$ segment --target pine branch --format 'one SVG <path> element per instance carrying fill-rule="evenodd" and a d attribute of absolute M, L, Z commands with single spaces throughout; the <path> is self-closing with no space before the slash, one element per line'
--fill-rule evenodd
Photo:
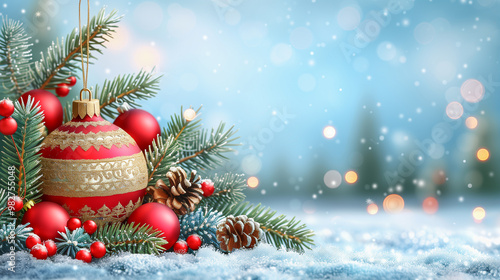
<path fill-rule="evenodd" d="M 232 215 L 234 216 L 245 215 L 257 222 L 260 223 L 260 226 L 264 233 L 266 241 L 277 248 L 285 247 L 285 248 L 301 252 L 303 252 L 305 248 L 310 249 L 315 244 L 312 238 L 314 234 L 312 230 L 307 229 L 305 224 L 303 224 L 294 217 L 289 221 L 284 214 L 276 217 L 276 211 L 264 207 L 259 204 L 255 206 L 246 202 L 235 206 L 226 208 L 222 210 L 224 216 Z"/>
<path fill-rule="evenodd" d="M 0 169 L 5 171 L 0 173 L 0 189 L 8 190 L 4 195 L 17 195 L 26 201 L 33 200 L 38 200 L 42 195 L 40 189 L 41 182 L 40 180 L 41 176 L 40 157 L 39 152 L 41 148 L 43 123 L 42 124 L 43 116 L 36 104 L 33 104 L 35 99 L 29 98 L 26 104 L 15 102 L 15 111 L 12 116 L 18 124 L 18 128 L 13 136 L 16 144 L 14 145 L 10 136 L 0 136 L 2 147 L 0 165 Z M 13 167 L 15 168 L 16 191 L 9 193 L 8 189 L 8 185 L 11 180 L 9 172 L 5 172 Z M 20 171 L 20 161 L 16 149 L 16 145 L 19 150 L 19 152 L 23 161 L 26 175 L 25 181 L 23 177 L 25 173 Z M 8 210 L 0 216 L 0 223 L 6 219 Z M 17 218 L 21 219 L 26 210 L 22 210 Z M 0 212 L 5 208 L 4 203 L 0 207 Z M 2 195 L 0 201 L 4 200 Z M 26 185 L 23 184 L 26 180 Z"/>
<path fill-rule="evenodd" d="M 192 234 L 197 234 L 201 237 L 202 241 L 202 245 L 212 245 L 219 249 L 219 243 L 216 237 L 217 226 L 222 218 L 222 214 L 212 209 L 206 208 L 198 208 L 195 212 L 189 213 L 183 216 L 180 221 L 181 228 L 181 232 L 179 238 L 185 240 Z"/>
<path fill-rule="evenodd" d="M 66 103 L 63 107 L 63 113 L 64 111 L 63 118 L 63 123 L 65 123 L 71 120 L 72 120 L 72 102 L 66 102 Z"/>
<path fill-rule="evenodd" d="M 153 254 L 158 255 L 164 251 L 163 245 L 168 243 L 165 239 L 161 238 L 162 233 L 151 229 L 148 225 L 134 226 L 134 222 L 130 224 L 114 223 L 112 224 L 108 224 L 98 229 L 97 233 L 94 234 L 94 238 L 104 243 L 108 254 L 116 254 L 120 252 L 127 252 L 139 254 Z"/>
<path fill-rule="evenodd" d="M 212 210 L 222 211 L 226 207 L 234 205 L 239 203 L 243 201 L 246 197 L 243 192 L 247 187 L 246 181 L 243 175 L 237 174 L 227 173 L 220 176 L 216 174 L 211 180 L 214 184 L 215 189 L 212 195 L 201 200 L 201 201 L 198 207 L 206 207 L 214 209 Z"/>
<path fill-rule="evenodd" d="M 196 111 L 196 120 L 187 121 L 183 116 L 183 108 L 181 105 L 180 114 L 176 114 L 172 115 L 169 123 L 167 124 L 166 135 L 171 135 L 175 136 L 173 140 L 182 145 L 186 144 L 187 140 L 193 138 L 194 134 L 201 126 L 200 124 L 201 120 L 199 117 L 199 113 L 203 106 L 200 106 Z"/>
<path fill-rule="evenodd" d="M 28 227 L 29 223 L 23 225 L 21 224 L 14 228 L 9 226 L 12 223 L 3 223 L 0 229 L 0 254 L 10 252 L 10 247 L 13 246 L 15 247 L 17 251 L 27 250 L 26 245 L 26 240 L 29 235 L 33 229 L 30 227 Z M 15 232 L 12 236 L 11 232 Z"/>
<path fill-rule="evenodd" d="M 75 258 L 77 252 L 84 248 L 89 248 L 92 242 L 90 237 L 85 231 L 82 227 L 78 228 L 74 231 L 70 231 L 66 226 L 65 232 L 59 232 L 60 237 L 55 240 L 57 247 L 57 253 L 70 256 L 73 258 Z"/>
<path fill-rule="evenodd" d="M 149 173 L 148 182 L 148 186 L 154 186 L 158 178 L 167 181 L 166 174 L 170 168 L 175 163 L 176 159 L 174 155 L 177 149 L 177 146 L 174 141 L 174 137 L 171 135 L 167 137 L 165 136 L 158 136 L 149 147 L 148 151 L 145 151 L 145 155 Z M 169 135 L 165 129 L 162 135 Z"/>
<path fill-rule="evenodd" d="M 226 132 L 225 129 L 225 124 L 221 122 L 217 129 L 212 129 L 210 133 L 206 130 L 198 131 L 194 132 L 194 134 L 191 138 L 187 140 L 182 150 L 179 154 L 181 158 L 175 163 L 180 165 L 184 168 L 189 170 L 208 169 L 212 169 L 216 166 L 221 165 L 222 160 L 227 160 L 228 158 L 222 154 L 233 151 L 230 147 L 239 145 L 232 143 L 239 137 L 233 137 L 236 132 L 231 126 Z"/>
<path fill-rule="evenodd" d="M 2 93 L 9 95 L 13 94 L 13 99 L 16 99 L 25 92 L 31 81 L 28 74 L 29 73 L 31 56 L 31 47 L 33 45 L 28 42 L 29 38 L 25 31 L 21 22 L 5 18 L 3 20 L 3 24 L 0 30 L 0 82 L 2 85 Z"/>
<path fill-rule="evenodd" d="M 80 39 L 79 31 L 75 29 L 63 39 L 58 40 L 49 47 L 45 55 L 42 52 L 42 58 L 31 68 L 30 75 L 33 78 L 32 87 L 41 89 L 50 88 L 55 88 L 57 84 L 65 82 L 65 79 L 81 70 Z M 117 27 L 117 23 L 121 20 L 121 16 L 116 16 L 116 11 L 113 11 L 106 16 L 104 7 L 99 13 L 90 20 L 90 35 L 88 38 L 86 32 L 82 32 L 83 55 L 86 60 L 87 39 L 89 43 L 89 49 L 90 59 L 95 59 L 94 53 L 101 53 L 105 42 L 112 38 L 112 34 Z M 83 25 L 82 30 L 86 31 L 87 27 Z"/>
<path fill-rule="evenodd" d="M 96 96 L 99 96 L 101 107 L 101 114 L 110 118 L 113 119 L 118 115 L 117 109 L 119 101 L 127 102 L 133 109 L 141 106 L 135 101 L 140 100 L 145 100 L 155 96 L 159 90 L 159 81 L 162 76 L 156 76 L 151 72 L 147 72 L 142 70 L 137 74 L 121 75 L 115 78 L 111 81 L 106 79 L 101 90 L 96 84 L 95 91 Z"/>

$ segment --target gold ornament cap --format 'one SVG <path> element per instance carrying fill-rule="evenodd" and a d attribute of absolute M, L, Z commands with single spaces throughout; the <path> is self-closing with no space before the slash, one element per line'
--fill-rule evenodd
<path fill-rule="evenodd" d="M 80 100 L 74 100 L 73 103 L 73 112 L 72 117 L 74 118 L 79 117 L 82 119 L 86 116 L 92 117 L 96 116 L 100 116 L 100 103 L 98 99 L 92 99 L 92 92 L 88 89 L 83 88 L 80 92 Z M 90 94 L 88 99 L 83 99 L 83 95 L 82 95 L 84 91 L 86 91 Z"/>

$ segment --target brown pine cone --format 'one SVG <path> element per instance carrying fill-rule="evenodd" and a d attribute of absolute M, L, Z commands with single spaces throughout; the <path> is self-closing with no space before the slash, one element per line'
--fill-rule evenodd
<path fill-rule="evenodd" d="M 201 201 L 203 192 L 200 185 L 201 181 L 201 177 L 196 175 L 196 171 L 192 171 L 189 180 L 188 180 L 186 172 L 180 167 L 172 167 L 167 174 L 167 178 L 169 179 L 170 186 L 167 186 L 164 181 L 160 179 L 156 183 L 155 187 L 148 187 L 147 190 L 149 194 L 153 196 L 153 201 L 164 204 L 173 210 L 178 215 L 184 215 L 195 210 L 197 204 Z"/>
<path fill-rule="evenodd" d="M 216 233 L 217 239 L 220 243 L 220 248 L 224 251 L 231 252 L 235 249 L 245 248 L 249 249 L 255 247 L 260 241 L 262 234 L 259 223 L 250 218 L 245 215 L 241 215 L 236 217 L 230 215 L 217 226 L 217 231 Z"/>

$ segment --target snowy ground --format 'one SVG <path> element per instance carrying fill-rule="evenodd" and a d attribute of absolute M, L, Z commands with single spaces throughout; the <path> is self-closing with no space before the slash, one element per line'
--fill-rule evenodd
<path fill-rule="evenodd" d="M 17 270 L 15 274 L 5 271 L 7 255 L 0 256 L 2 266 L 1 279 L 28 279 L 61 278 L 96 279 L 100 278 L 113 279 L 134 278 L 148 276 L 144 279 L 347 279 L 496 279 L 500 278 L 500 240 L 499 213 L 488 212 L 487 218 L 481 225 L 473 222 L 468 208 L 457 208 L 449 211 L 441 211 L 439 215 L 429 216 L 417 210 L 409 210 L 397 215 L 389 215 L 382 213 L 372 216 L 360 211 L 337 212 L 333 215 L 325 211 L 303 216 L 304 220 L 317 232 L 315 249 L 302 254 L 277 250 L 265 243 L 252 251 L 241 251 L 228 255 L 223 255 L 208 248 L 201 249 L 196 256 L 167 253 L 159 257 L 127 254 L 95 261 L 89 265 L 59 255 L 50 261 L 33 260 L 27 253 L 17 253 Z"/>

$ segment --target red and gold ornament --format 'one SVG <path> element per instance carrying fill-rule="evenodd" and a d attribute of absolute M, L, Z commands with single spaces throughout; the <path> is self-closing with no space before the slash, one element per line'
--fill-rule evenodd
<path fill-rule="evenodd" d="M 82 260 L 83 262 L 90 263 L 92 259 L 92 256 L 89 250 L 87 249 L 80 249 L 76 254 L 75 259 Z"/>
<path fill-rule="evenodd" d="M 18 100 L 26 105 L 29 95 L 34 99 L 34 104 L 38 103 L 44 116 L 44 124 L 48 131 L 49 132 L 53 131 L 63 123 L 63 108 L 58 98 L 52 93 L 48 91 L 40 89 L 34 89 L 23 94 Z"/>
<path fill-rule="evenodd" d="M 45 138 L 41 152 L 41 162 L 43 178 L 42 190 L 44 194 L 42 199 L 60 204 L 70 213 L 71 217 L 76 217 L 83 221 L 92 220 L 99 224 L 122 221 L 126 219 L 142 202 L 147 184 L 147 168 L 144 155 L 132 137 L 119 127 L 108 122 L 101 118 L 99 100 L 90 98 L 84 100 L 82 96 L 83 91 L 88 91 L 91 96 L 90 90 L 85 89 L 80 92 L 80 99 L 73 101 L 73 119 L 55 130 Z"/>
<path fill-rule="evenodd" d="M 22 220 L 22 224 L 30 223 L 29 227 L 33 227 L 33 233 L 39 236 L 43 240 L 54 239 L 59 236 L 58 231 L 65 232 L 65 228 L 68 220 L 70 217 L 68 213 L 64 208 L 57 204 L 52 202 L 47 201 L 43 201 L 36 204 L 27 211 L 24 215 Z"/>

